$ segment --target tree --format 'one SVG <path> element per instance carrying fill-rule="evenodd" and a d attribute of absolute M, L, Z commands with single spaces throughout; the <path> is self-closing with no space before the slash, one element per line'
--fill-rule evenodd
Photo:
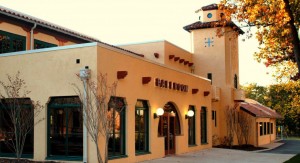
<path fill-rule="evenodd" d="M 245 96 L 248 98 L 253 99 L 257 101 L 262 104 L 266 105 L 268 100 L 268 88 L 263 86 L 260 86 L 255 83 L 252 83 L 246 86 L 242 86 L 242 88 L 245 92 Z"/>
<path fill-rule="evenodd" d="M 227 145 L 231 148 L 232 148 L 234 137 L 234 136 L 236 132 L 236 114 L 238 105 L 237 103 L 233 106 L 235 107 L 229 107 L 229 106 L 225 109 L 226 125 L 227 132 L 227 136 L 224 141 L 226 142 L 224 143 L 222 143 Z M 239 136 L 240 136 L 241 135 L 236 135 Z M 237 137 L 239 138 L 241 137 Z"/>
<path fill-rule="evenodd" d="M 14 76 L 7 75 L 8 82 L 0 81 L 0 96 L 1 100 L 0 103 L 1 113 L 1 118 L 6 122 L 5 127 L 1 128 L 0 134 L 3 138 L 8 146 L 15 154 L 18 161 L 22 156 L 23 151 L 26 140 L 29 133 L 33 131 L 35 125 L 43 120 L 45 118 L 37 118 L 43 109 L 43 106 L 37 101 L 36 103 L 28 98 L 28 94 L 31 92 L 26 89 L 26 82 L 20 78 L 20 71 Z"/>
<path fill-rule="evenodd" d="M 86 83 L 86 97 L 84 93 L 77 85 L 73 84 L 76 92 L 82 101 L 86 101 L 83 107 L 83 113 L 86 117 L 86 121 L 84 123 L 91 138 L 95 145 L 97 153 L 97 158 L 99 163 L 108 162 L 108 154 L 109 134 L 113 132 L 114 127 L 115 123 L 114 123 L 118 118 L 119 114 L 116 114 L 116 112 L 120 112 L 124 109 L 125 105 L 120 99 L 115 96 L 116 94 L 117 82 L 113 82 L 110 86 L 107 80 L 107 76 L 100 73 L 97 78 L 97 81 L 95 82 L 88 79 Z M 104 151 L 104 158 L 101 154 L 101 148 L 99 141 L 101 139 L 101 135 L 105 140 L 105 144 L 101 144 L 101 145 L 105 147 Z"/>
<path fill-rule="evenodd" d="M 272 108 L 281 114 L 284 118 L 278 122 L 282 125 L 287 129 L 287 134 L 292 135 L 300 135 L 300 120 L 299 122 L 300 116 L 300 81 L 296 81 L 298 82 L 291 82 L 280 84 L 273 85 L 269 87 L 269 103 L 271 108 Z"/>
<path fill-rule="evenodd" d="M 252 116 L 247 113 L 243 112 L 239 112 L 238 120 L 238 124 L 239 128 L 241 131 L 241 135 L 244 140 L 246 145 L 248 145 L 249 139 L 251 134 L 251 130 L 252 128 L 253 122 L 251 118 L 251 117 Z"/>
<path fill-rule="evenodd" d="M 235 20 L 247 26 L 257 26 L 256 38 L 259 40 L 259 52 L 255 53 L 255 57 L 257 61 L 264 62 L 267 67 L 270 66 L 275 68 L 276 70 L 274 75 L 279 79 L 283 80 L 286 79 L 298 80 L 300 77 L 300 43 L 298 33 L 300 22 L 300 0 L 228 0 L 224 0 L 220 3 L 219 8 L 224 10 L 228 18 L 232 17 Z"/>

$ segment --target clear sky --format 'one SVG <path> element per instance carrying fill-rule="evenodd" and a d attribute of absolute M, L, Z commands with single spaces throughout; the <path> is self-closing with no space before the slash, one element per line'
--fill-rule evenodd
<path fill-rule="evenodd" d="M 0 0 L 0 5 L 4 6 L 9 8 L 62 26 L 93 37 L 107 43 L 115 45 L 138 42 L 144 42 L 156 40 L 167 40 L 189 51 L 191 50 L 190 35 L 182 28 L 186 25 L 196 22 L 198 17 L 195 11 L 205 5 L 219 2 L 219 0 L 83 0 L 19 0 Z M 239 42 L 240 64 L 240 83 L 243 84 L 256 82 L 260 85 L 269 85 L 272 81 L 271 75 L 267 75 L 268 71 L 264 65 L 256 63 L 253 58 L 253 53 L 257 50 L 258 42 L 254 39 L 246 40 L 244 43 L 241 38 Z"/>

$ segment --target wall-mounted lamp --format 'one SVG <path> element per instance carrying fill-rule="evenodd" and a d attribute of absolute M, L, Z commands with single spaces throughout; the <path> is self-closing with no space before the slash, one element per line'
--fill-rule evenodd
<path fill-rule="evenodd" d="M 154 113 L 154 119 L 158 118 L 158 117 L 163 115 L 164 114 L 164 110 L 162 108 L 158 108 L 156 111 L 156 113 Z"/>
<path fill-rule="evenodd" d="M 194 116 L 194 111 L 193 110 L 189 110 L 185 116 L 185 120 L 186 119 L 190 118 Z"/>

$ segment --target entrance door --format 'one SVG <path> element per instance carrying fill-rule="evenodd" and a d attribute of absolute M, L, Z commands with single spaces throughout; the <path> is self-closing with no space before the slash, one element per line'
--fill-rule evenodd
<path fill-rule="evenodd" d="M 169 113 L 165 113 L 162 118 L 163 118 L 163 134 L 165 137 L 165 155 L 175 154 L 175 121 L 176 120 L 175 116 L 171 116 L 171 114 Z"/>

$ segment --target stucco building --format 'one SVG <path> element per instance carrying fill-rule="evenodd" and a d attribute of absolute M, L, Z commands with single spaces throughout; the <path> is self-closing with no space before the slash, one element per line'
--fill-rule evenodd
<path fill-rule="evenodd" d="M 227 136 L 224 110 L 237 104 L 242 106 L 244 112 L 256 118 L 253 131 L 255 132 L 250 144 L 259 145 L 271 142 L 275 139 L 275 124 L 276 115 L 258 116 L 245 102 L 243 91 L 239 87 L 238 46 L 238 35 L 244 33 L 232 22 L 221 24 L 223 15 L 215 3 L 201 8 L 197 13 L 200 20 L 183 28 L 191 34 L 192 51 L 189 52 L 165 40 L 152 42 L 122 45 L 117 47 L 68 29 L 4 7 L 0 7 L 0 79 L 6 81 L 6 74 L 14 75 L 19 71 L 22 77 L 27 83 L 27 89 L 31 91 L 30 95 L 26 100 L 40 101 L 45 107 L 38 118 L 46 119 L 36 125 L 32 133 L 26 142 L 24 156 L 38 160 L 83 161 L 83 125 L 81 113 L 82 105 L 71 83 L 83 85 L 76 75 L 83 68 L 89 69 L 91 73 L 91 80 L 96 80 L 98 73 L 107 74 L 109 83 L 118 82 L 116 98 L 120 100 L 125 109 L 117 113 L 120 117 L 114 122 L 116 127 L 110 137 L 108 148 L 110 162 L 136 162 L 163 157 L 167 155 L 183 153 L 212 147 L 212 138 L 214 134 L 220 138 Z M 87 151 L 87 161 L 96 162 L 96 153 L 94 145 L 88 136 Z M 5 138 L 0 134 L 0 156 L 5 157 L 13 156 L 13 152 L 8 149 L 4 142 Z M 264 131 L 259 125 L 269 126 L 264 135 L 269 135 L 270 139 L 260 139 L 259 131 Z M 8 132 L 4 121 L 0 120 L 0 127 L 2 132 Z M 154 116 L 158 108 L 163 108 L 164 112 L 160 117 Z M 186 116 L 189 110 L 195 114 L 190 117 Z M 1 115 L 5 114 L 2 107 Z"/>

